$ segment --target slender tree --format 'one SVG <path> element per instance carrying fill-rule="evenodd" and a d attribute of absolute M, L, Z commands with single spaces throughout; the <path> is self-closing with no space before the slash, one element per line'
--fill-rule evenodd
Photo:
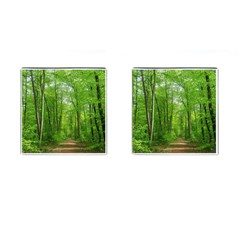
<path fill-rule="evenodd" d="M 38 136 L 40 141 L 40 121 L 39 116 L 38 101 L 36 92 L 34 78 L 33 74 L 33 70 L 30 70 L 31 77 L 32 87 L 33 95 L 34 99 L 35 113 L 36 120 L 37 130 Z"/>
<path fill-rule="evenodd" d="M 151 130 L 150 117 L 148 103 L 148 96 L 145 84 L 144 73 L 143 75 L 143 70 L 141 70 L 141 77 L 143 89 L 144 96 L 145 106 L 146 118 L 148 129 L 149 140 L 151 137 Z"/>
<path fill-rule="evenodd" d="M 213 111 L 212 96 L 210 82 L 209 76 L 205 71 L 205 76 L 206 80 L 207 88 L 208 106 L 210 115 L 212 124 L 213 134 L 214 140 L 216 140 L 216 122 L 214 110 Z"/>
<path fill-rule="evenodd" d="M 105 121 L 104 112 L 101 101 L 102 97 L 101 99 L 101 92 L 99 80 L 99 76 L 94 71 L 95 76 L 96 88 L 97 92 L 98 106 L 99 113 L 101 122 L 102 132 L 103 138 L 105 142 Z"/>

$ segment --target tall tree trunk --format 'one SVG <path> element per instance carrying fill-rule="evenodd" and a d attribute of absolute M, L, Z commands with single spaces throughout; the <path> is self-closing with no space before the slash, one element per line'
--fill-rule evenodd
<path fill-rule="evenodd" d="M 137 122 L 137 118 L 138 104 L 138 87 L 137 80 L 137 76 L 136 74 L 136 78 L 135 93 L 135 103 L 134 118 L 133 125 L 136 126 Z"/>
<path fill-rule="evenodd" d="M 56 129 L 56 121 L 55 123 L 56 119 L 55 112 L 56 114 L 55 107 L 55 103 L 54 99 L 52 105 L 51 103 L 51 107 L 50 110 L 51 108 L 52 120 L 52 128 L 54 131 L 55 133 Z"/>
<path fill-rule="evenodd" d="M 74 135 L 76 140 L 78 136 L 77 135 L 77 119 L 76 118 L 78 117 L 74 116 Z"/>
<path fill-rule="evenodd" d="M 75 85 L 73 87 L 75 98 L 75 104 L 72 98 L 71 101 L 73 104 L 76 112 L 77 124 L 77 135 L 80 140 L 81 138 L 81 115 L 79 103 L 79 99 L 78 92 Z"/>
<path fill-rule="evenodd" d="M 23 124 L 23 128 L 26 128 L 27 116 L 27 75 L 25 78 L 25 94 L 24 98 L 25 96 L 24 103 L 24 113 Z"/>
<path fill-rule="evenodd" d="M 167 128 L 167 124 L 166 113 L 166 102 L 164 97 L 163 104 L 163 119 L 164 125 L 163 123 L 164 128 L 163 126 L 164 132 L 165 132 Z"/>
<path fill-rule="evenodd" d="M 55 121 L 57 133 L 59 131 L 58 120 L 58 96 L 57 87 L 56 78 L 54 79 L 55 87 Z"/>
<path fill-rule="evenodd" d="M 148 101 L 148 97 L 146 89 L 144 76 L 143 74 L 143 70 L 141 70 L 141 77 L 143 89 L 144 95 L 145 104 L 146 118 L 148 129 L 149 140 L 150 138 L 151 140 L 151 133 L 150 118 L 149 114 Z"/>
<path fill-rule="evenodd" d="M 74 130 L 73 125 L 73 117 L 71 112 L 69 115 L 69 126 L 70 126 L 69 128 L 70 134 L 69 131 L 67 135 L 69 135 L 67 136 L 73 138 L 73 131 L 74 133 L 73 128 Z"/>
<path fill-rule="evenodd" d="M 166 115 L 166 128 L 168 132 L 169 130 L 169 109 L 168 100 L 169 102 L 168 95 L 168 90 L 166 80 L 165 81 L 165 105 L 166 111 L 165 109 Z"/>
<path fill-rule="evenodd" d="M 207 109 L 205 103 L 203 103 L 203 107 L 205 114 L 205 119 L 204 117 L 205 121 L 205 122 L 208 132 L 209 138 L 209 142 L 213 141 L 212 140 L 212 135 L 210 127 L 208 121 L 207 113 Z"/>
<path fill-rule="evenodd" d="M 90 104 L 92 105 L 92 109 L 94 114 L 94 120 L 98 136 L 98 142 L 100 143 L 102 138 L 101 136 L 101 132 L 99 127 L 97 113 L 95 103 Z M 93 100 L 93 89 L 91 85 L 90 86 L 90 93 L 92 94 L 90 94 Z"/>
<path fill-rule="evenodd" d="M 190 103 L 189 94 L 189 90 L 188 86 L 184 86 L 186 87 L 183 89 L 185 89 L 186 101 L 187 115 L 188 131 L 187 130 L 188 134 L 187 133 L 189 139 L 190 137 L 191 139 L 191 110 Z"/>
<path fill-rule="evenodd" d="M 97 92 L 98 106 L 99 113 L 101 122 L 102 132 L 103 138 L 105 142 L 105 119 L 104 112 L 101 101 L 102 101 L 101 96 L 101 91 L 100 87 L 99 78 L 97 74 L 95 73 L 94 72 L 95 76 L 95 79 Z"/>
<path fill-rule="evenodd" d="M 80 114 L 79 110 L 76 110 L 77 124 L 77 136 L 80 140 L 81 138 L 81 131 L 80 126 L 81 122 L 80 118 Z"/>
<path fill-rule="evenodd" d="M 184 116 L 184 121 L 185 125 L 184 123 L 185 127 L 185 138 L 188 138 L 188 131 L 187 120 L 187 116 Z"/>
<path fill-rule="evenodd" d="M 189 109 L 187 112 L 187 116 L 188 130 L 188 138 L 191 138 L 191 113 Z"/>
<path fill-rule="evenodd" d="M 198 132 L 198 125 L 197 116 L 195 103 L 193 109 L 194 114 L 194 118 L 195 126 L 194 125 L 195 129 L 195 132 Z"/>
<path fill-rule="evenodd" d="M 207 130 L 209 138 L 210 139 L 208 139 L 210 143 L 212 140 L 212 134 L 208 120 L 207 108 L 205 102 L 203 102 L 202 105 L 204 112 L 204 117 Z M 202 95 L 203 99 L 205 97 L 204 90 L 203 86 L 201 86 Z"/>
<path fill-rule="evenodd" d="M 151 84 L 152 100 L 152 107 L 151 122 L 151 129 L 150 138 L 150 142 L 154 141 L 153 140 L 154 126 L 154 106 L 155 108 L 154 101 L 155 103 L 154 99 L 155 93 L 156 77 L 156 70 L 153 70 L 153 83 L 151 80 Z"/>
<path fill-rule="evenodd" d="M 171 110 L 170 119 L 170 123 L 169 126 L 170 124 L 169 132 L 173 131 L 172 130 L 172 126 L 173 116 L 174 105 L 173 100 L 174 99 L 173 90 L 172 89 L 172 94 L 171 98 L 172 96 L 171 101 Z"/>
<path fill-rule="evenodd" d="M 87 134 L 88 135 L 87 121 L 86 117 L 86 113 L 85 106 L 83 106 L 83 110 L 84 120 L 84 127 Z"/>
<path fill-rule="evenodd" d="M 204 131 L 203 116 L 202 108 L 202 104 L 200 104 L 200 119 L 201 131 L 202 139 L 203 143 L 205 140 Z"/>
<path fill-rule="evenodd" d="M 99 144 L 101 141 L 101 134 L 98 122 L 97 117 L 97 113 L 96 109 L 95 104 L 93 104 L 94 118 L 97 131 L 98 135 L 99 142 L 98 140 Z"/>
<path fill-rule="evenodd" d="M 34 82 L 33 71 L 31 70 L 30 69 L 31 79 L 33 92 L 34 100 L 35 114 L 37 127 L 37 131 L 39 140 L 40 140 L 40 126 L 39 113 L 38 104 L 38 100 L 36 94 L 35 86 Z"/>
<path fill-rule="evenodd" d="M 89 115 L 90 124 L 91 132 L 91 137 L 93 143 L 94 141 L 94 136 L 93 121 L 93 117 L 92 106 L 93 105 L 89 104 L 89 111 L 90 115 L 89 113 L 90 117 Z"/>
<path fill-rule="evenodd" d="M 61 96 L 60 107 L 60 113 L 59 117 L 58 122 L 59 131 L 61 131 L 62 127 L 62 122 L 63 108 L 63 92 L 61 92 Z"/>
<path fill-rule="evenodd" d="M 158 118 L 160 129 L 161 132 L 162 130 L 162 125 L 161 116 L 161 112 L 157 97 L 156 96 L 155 94 L 154 98 L 155 96 L 155 100 L 158 114 Z"/>
<path fill-rule="evenodd" d="M 206 73 L 207 92 L 208 100 L 208 106 L 211 119 L 213 132 L 214 140 L 216 140 L 216 121 L 214 112 L 212 102 L 212 96 L 210 82 L 209 76 Z"/>
<path fill-rule="evenodd" d="M 42 110 L 41 114 L 42 112 L 41 117 L 41 123 L 40 127 L 41 125 L 40 134 L 40 144 L 41 144 L 43 137 L 43 132 L 44 116 L 44 98 L 45 82 L 45 70 L 43 70 L 42 76 L 43 82 L 41 84 L 41 91 L 42 105 L 41 112 Z"/>
<path fill-rule="evenodd" d="M 47 111 L 48 117 L 48 123 L 51 133 L 52 131 L 51 116 L 50 107 L 49 109 L 48 102 L 46 96 L 47 95 L 44 95 L 44 99 Z"/>

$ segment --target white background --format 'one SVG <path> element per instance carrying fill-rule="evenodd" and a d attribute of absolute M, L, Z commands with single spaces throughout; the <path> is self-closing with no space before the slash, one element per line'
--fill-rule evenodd
<path fill-rule="evenodd" d="M 67 1 L 9 1 L 0 2 L 0 22 L 1 26 L 0 49 L 1 70 L 0 101 L 1 106 L 0 127 L 0 146 L 1 150 L 0 171 L 0 239 L 6 240 L 11 239 L 36 240 L 41 239 L 81 239 L 85 240 L 100 239 L 108 240 L 175 239 L 191 240 L 196 239 L 240 239 L 240 197 L 239 118 L 239 82 L 240 44 L 239 25 L 240 19 L 238 1 L 212 1 L 208 0 L 196 1 L 178 0 L 158 1 L 110 1 L 105 0 Z M 219 102 L 220 106 L 219 123 L 219 155 L 210 156 L 162 155 L 140 156 L 131 154 L 131 71 L 133 67 L 219 67 Z M 44 156 L 26 156 L 20 154 L 20 67 L 107 67 L 107 101 L 108 155 Z"/>

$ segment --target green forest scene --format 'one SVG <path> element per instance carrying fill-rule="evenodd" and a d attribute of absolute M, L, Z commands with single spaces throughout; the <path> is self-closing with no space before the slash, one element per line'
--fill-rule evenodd
<path fill-rule="evenodd" d="M 21 85 L 22 89 L 21 93 L 22 101 L 21 107 L 22 147 L 22 153 L 105 153 L 105 93 L 106 73 L 105 69 L 30 69 L 21 69 Z"/>
<path fill-rule="evenodd" d="M 132 145 L 133 153 L 216 153 L 217 132 L 216 121 L 216 113 L 217 91 L 216 87 L 217 77 L 217 69 L 147 69 L 135 68 L 132 72 Z"/>

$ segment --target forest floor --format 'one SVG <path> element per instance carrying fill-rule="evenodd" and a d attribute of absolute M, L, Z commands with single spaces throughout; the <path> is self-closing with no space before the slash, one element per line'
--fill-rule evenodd
<path fill-rule="evenodd" d="M 179 139 L 174 142 L 164 146 L 156 146 L 156 149 L 155 147 L 154 152 L 167 153 L 197 153 L 201 152 L 197 149 L 197 145 L 188 141 L 181 139 Z"/>
<path fill-rule="evenodd" d="M 93 151 L 90 151 L 87 145 L 87 144 L 75 141 L 76 140 L 69 139 L 61 143 L 54 147 L 50 147 L 48 151 L 48 152 L 53 153 L 89 153 Z"/>

